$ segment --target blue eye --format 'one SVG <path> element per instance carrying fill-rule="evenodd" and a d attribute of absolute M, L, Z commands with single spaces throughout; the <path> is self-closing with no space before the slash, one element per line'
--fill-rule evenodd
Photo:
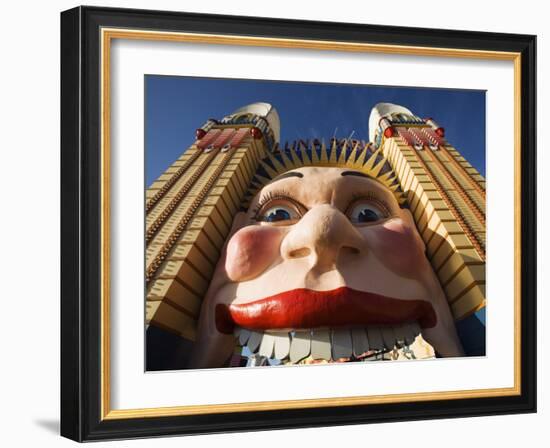
<path fill-rule="evenodd" d="M 357 217 L 357 222 L 361 223 L 364 222 L 372 222 L 376 221 L 380 219 L 379 215 L 374 211 L 370 209 L 366 208 L 364 208 L 364 209 L 360 211 Z"/>
<path fill-rule="evenodd" d="M 289 208 L 281 206 L 276 206 L 269 209 L 264 213 L 262 217 L 262 221 L 269 222 L 276 222 L 297 219 L 293 216 L 297 214 Z"/>
<path fill-rule="evenodd" d="M 268 202 L 262 206 L 255 217 L 256 221 L 273 224 L 274 225 L 280 224 L 281 225 L 291 225 L 298 221 L 302 216 L 304 212 L 301 205 L 290 199 L 282 198 L 277 198 L 266 201 Z"/>
<path fill-rule="evenodd" d="M 386 213 L 379 207 L 369 202 L 362 201 L 353 206 L 348 212 L 348 216 L 351 222 L 355 224 L 360 224 L 371 223 L 376 222 L 386 217 Z"/>

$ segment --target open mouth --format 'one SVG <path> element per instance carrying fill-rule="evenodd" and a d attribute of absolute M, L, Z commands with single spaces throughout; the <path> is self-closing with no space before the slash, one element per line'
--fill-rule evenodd
<path fill-rule="evenodd" d="M 287 332 L 270 330 L 261 332 L 236 327 L 234 334 L 241 346 L 246 347 L 257 362 L 289 362 L 293 364 L 299 363 L 307 358 L 313 363 L 317 361 L 336 362 L 360 360 L 388 359 L 392 356 L 411 359 L 416 357 L 410 347 L 421 334 L 420 326 L 415 322 L 394 326 L 375 326 L 332 329 L 295 330 Z"/>
<path fill-rule="evenodd" d="M 306 358 L 331 362 L 342 360 L 371 359 L 382 353 L 400 349 L 406 352 L 421 332 L 421 328 L 430 328 L 436 325 L 436 315 L 431 304 L 427 301 L 397 299 L 373 293 L 354 290 L 345 286 L 331 291 L 315 291 L 301 288 L 292 290 L 247 303 L 226 305 L 219 304 L 216 308 L 216 326 L 220 332 L 228 334 L 234 333 L 240 345 L 247 347 L 250 352 L 266 359 L 288 360 L 292 363 L 297 363 Z"/>

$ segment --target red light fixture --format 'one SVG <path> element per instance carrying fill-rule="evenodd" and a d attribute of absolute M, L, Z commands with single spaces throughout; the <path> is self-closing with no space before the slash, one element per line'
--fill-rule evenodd
<path fill-rule="evenodd" d="M 253 137 L 255 139 L 261 139 L 263 134 L 262 135 L 262 131 L 258 128 L 256 127 L 252 127 L 254 128 L 251 128 L 250 133 Z"/>
<path fill-rule="evenodd" d="M 384 131 L 384 136 L 387 138 L 393 137 L 394 135 L 394 129 L 391 127 L 387 127 Z"/>
<path fill-rule="evenodd" d="M 206 134 L 206 131 L 203 129 L 201 128 L 197 128 L 195 133 L 197 141 L 203 138 Z"/>
<path fill-rule="evenodd" d="M 443 137 L 445 136 L 445 129 L 441 127 L 440 127 L 436 129 L 435 132 L 438 136 Z"/>

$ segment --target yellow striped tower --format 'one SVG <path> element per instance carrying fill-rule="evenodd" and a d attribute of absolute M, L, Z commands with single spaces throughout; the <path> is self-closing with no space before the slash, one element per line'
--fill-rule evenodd
<path fill-rule="evenodd" d="M 485 308 L 486 215 L 485 202 L 485 179 L 457 150 L 446 141 L 444 129 L 432 119 L 421 119 L 404 107 L 387 103 L 379 103 L 372 110 L 369 123 L 370 138 L 376 148 L 382 148 L 382 152 L 394 169 L 427 249 L 427 255 L 440 281 L 460 331 L 459 323 Z"/>
<path fill-rule="evenodd" d="M 196 132 L 196 141 L 146 190 L 146 325 L 156 327 L 190 341 L 194 341 L 197 320 L 202 300 L 232 223 L 233 217 L 239 208 L 260 160 L 276 147 L 279 140 L 280 125 L 277 111 L 268 103 L 256 103 L 243 107 L 220 120 L 210 119 Z"/>

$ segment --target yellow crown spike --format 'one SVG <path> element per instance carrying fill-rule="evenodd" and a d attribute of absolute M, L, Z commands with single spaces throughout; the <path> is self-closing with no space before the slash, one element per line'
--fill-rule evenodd
<path fill-rule="evenodd" d="M 383 182 L 391 183 L 395 177 L 393 172 L 391 171 L 390 171 L 385 174 L 377 178 Z"/>
<path fill-rule="evenodd" d="M 396 184 L 392 184 L 388 187 L 392 192 L 396 192 L 399 188 L 400 187 L 399 183 L 394 183 Z"/>
<path fill-rule="evenodd" d="M 385 159 L 381 159 L 379 163 L 374 167 L 372 169 L 370 173 L 369 174 L 374 177 L 377 178 L 378 178 L 379 174 L 386 162 L 386 160 Z"/>
<path fill-rule="evenodd" d="M 351 164 L 352 166 L 355 164 L 355 160 L 357 156 L 357 151 L 360 144 L 360 143 L 361 142 L 357 141 L 352 150 L 349 156 L 346 161 L 346 164 Z"/>
<path fill-rule="evenodd" d="M 323 139 L 321 146 L 321 164 L 325 165 L 329 164 L 329 157 L 327 153 L 327 148 Z"/>
<path fill-rule="evenodd" d="M 365 150 L 360 151 L 359 156 L 352 166 L 355 168 L 363 168 L 364 165 L 366 161 L 367 152 L 367 148 L 363 149 Z"/>
<path fill-rule="evenodd" d="M 296 150 L 293 148 L 291 148 L 289 152 L 290 152 L 290 155 L 295 168 L 296 168 L 302 165 L 302 163 L 298 155 Z"/>
<path fill-rule="evenodd" d="M 269 154 L 269 158 L 273 165 L 277 171 L 278 174 L 287 171 L 287 167 L 280 163 L 278 159 Z"/>
<path fill-rule="evenodd" d="M 298 142 L 298 146 L 301 152 L 302 150 L 303 152 L 307 151 L 307 148 L 301 140 Z"/>
<path fill-rule="evenodd" d="M 390 187 L 391 183 L 385 181 L 381 181 L 382 184 L 388 188 Z M 376 180 L 380 181 L 379 178 Z"/>
<path fill-rule="evenodd" d="M 271 179 L 267 178 L 257 174 L 255 177 L 255 180 L 259 183 L 263 185 L 265 185 L 271 181 Z"/>
<path fill-rule="evenodd" d="M 305 149 L 301 150 L 301 154 L 303 162 L 302 165 L 306 166 L 310 166 L 313 165 L 313 161 L 312 158 L 309 157 L 309 155 L 304 146 L 304 148 Z M 315 151 L 312 152 L 315 153 Z"/>
<path fill-rule="evenodd" d="M 321 160 L 318 155 L 317 151 L 313 146 L 311 152 L 312 155 L 311 160 L 312 164 L 316 165 L 320 165 L 321 164 Z M 306 153 L 305 149 L 304 152 L 305 153 Z"/>
<path fill-rule="evenodd" d="M 283 151 L 279 154 L 281 154 L 283 161 L 284 164 L 287 169 L 293 169 L 299 167 L 300 163 L 297 167 L 296 162 L 287 156 L 286 152 Z"/>
<path fill-rule="evenodd" d="M 346 155 L 348 143 L 348 141 L 346 140 L 343 146 L 339 157 L 337 162 L 339 166 L 340 165 L 345 165 L 346 163 Z"/>
<path fill-rule="evenodd" d="M 268 164 L 263 161 L 260 162 L 261 165 L 271 177 L 272 178 L 276 177 L 279 173 L 271 168 Z M 270 159 L 272 158 L 270 157 L 269 157 Z"/>
<path fill-rule="evenodd" d="M 366 162 L 363 166 L 362 169 L 366 172 L 370 174 L 371 169 L 372 170 L 377 158 L 380 153 L 381 149 L 379 149 L 373 153 Z M 365 157 L 366 155 L 366 150 L 365 152 Z"/>
<path fill-rule="evenodd" d="M 336 158 L 337 153 L 336 148 L 337 150 L 337 146 L 336 139 L 334 139 L 330 150 L 329 159 L 329 163 L 333 165 L 337 165 L 338 163 L 337 156 Z"/>

